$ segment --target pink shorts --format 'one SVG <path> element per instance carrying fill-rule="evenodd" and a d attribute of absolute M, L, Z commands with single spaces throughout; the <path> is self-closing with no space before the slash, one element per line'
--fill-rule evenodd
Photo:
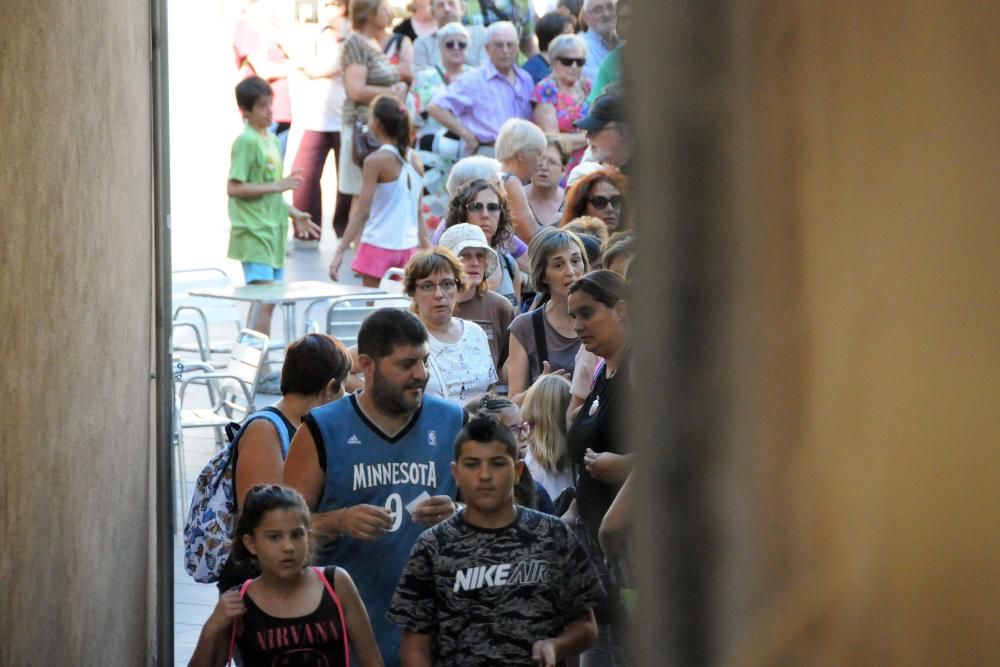
<path fill-rule="evenodd" d="M 389 268 L 404 268 L 409 259 L 420 249 L 416 247 L 402 250 L 393 250 L 381 248 L 364 243 L 360 243 L 351 266 L 352 270 L 365 276 L 381 279 Z"/>

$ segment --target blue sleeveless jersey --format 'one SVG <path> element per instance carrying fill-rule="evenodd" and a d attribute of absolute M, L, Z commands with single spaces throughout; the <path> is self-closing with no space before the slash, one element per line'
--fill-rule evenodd
<path fill-rule="evenodd" d="M 420 408 L 408 426 L 390 440 L 362 414 L 353 395 L 314 409 L 309 414 L 315 421 L 326 455 L 326 476 L 324 489 L 317 511 L 322 512 L 363 504 L 386 507 L 394 516 L 393 527 L 377 540 L 367 542 L 343 535 L 319 551 L 316 564 L 335 564 L 344 568 L 351 576 L 367 609 L 386 666 L 399 665 L 401 629 L 385 619 L 389 604 L 412 548 L 425 526 L 413 522 L 406 506 L 423 493 L 456 497 L 457 487 L 450 470 L 454 441 L 464 422 L 464 411 L 453 403 L 425 394 Z"/>

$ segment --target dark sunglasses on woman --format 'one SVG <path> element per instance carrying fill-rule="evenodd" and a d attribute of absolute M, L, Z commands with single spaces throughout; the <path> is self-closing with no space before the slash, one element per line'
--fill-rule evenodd
<path fill-rule="evenodd" d="M 586 58 L 579 58 L 557 57 L 557 61 L 564 66 L 569 67 L 575 65 L 582 68 L 586 62 Z"/>
<path fill-rule="evenodd" d="M 623 196 L 619 195 L 615 195 L 608 197 L 598 195 L 588 198 L 588 202 L 597 210 L 603 210 L 610 204 L 615 209 L 620 209 L 624 200 Z"/>
<path fill-rule="evenodd" d="M 485 203 L 481 202 L 471 202 L 466 205 L 467 210 L 477 213 L 483 211 L 483 209 L 490 213 L 498 213 L 501 209 L 501 204 L 494 202 Z"/>
<path fill-rule="evenodd" d="M 465 50 L 467 47 L 467 43 L 460 41 L 446 41 L 444 45 L 447 49 L 452 50 Z"/>

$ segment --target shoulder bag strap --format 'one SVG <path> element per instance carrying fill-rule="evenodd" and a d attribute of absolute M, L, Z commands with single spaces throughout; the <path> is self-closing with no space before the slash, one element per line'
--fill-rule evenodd
<path fill-rule="evenodd" d="M 349 641 L 344 612 L 340 601 L 333 587 L 326 577 L 322 568 L 313 566 L 313 569 L 323 583 L 334 602 L 338 611 L 345 653 L 345 665 L 350 665 Z"/>
<path fill-rule="evenodd" d="M 539 372 L 541 373 L 544 361 L 548 361 L 547 341 L 544 328 L 544 313 L 545 305 L 544 303 L 532 312 L 531 318 L 535 339 L 536 353 L 538 358 Z"/>
<path fill-rule="evenodd" d="M 232 663 L 234 652 L 237 627 L 238 619 L 234 619 L 232 622 L 231 637 L 228 656 L 226 663 L 227 666 Z M 254 579 L 247 579 L 243 584 L 239 592 L 241 599 L 245 596 L 247 589 Z"/>

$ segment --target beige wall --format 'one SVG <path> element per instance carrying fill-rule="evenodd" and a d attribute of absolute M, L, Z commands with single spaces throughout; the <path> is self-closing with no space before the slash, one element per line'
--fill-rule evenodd
<path fill-rule="evenodd" d="M 994 2 L 902 3 L 741 2 L 640 4 L 634 45 L 663 66 L 630 70 L 663 96 L 636 100 L 643 141 L 640 194 L 645 280 L 654 281 L 666 267 L 673 280 L 643 293 L 664 306 L 639 311 L 640 327 L 666 332 L 647 352 L 659 356 L 665 373 L 650 377 L 637 403 L 646 458 L 642 511 L 644 556 L 643 664 L 693 664 L 693 658 L 734 665 L 986 665 L 1000 661 L 1000 520 L 1000 411 L 997 400 L 1000 377 L 1000 115 L 1000 12 Z"/>
<path fill-rule="evenodd" d="M 151 507 L 150 455 L 152 260 L 149 4 L 116 0 L 3 0 L 0 4 L 0 206 L 3 241 L 0 245 L 0 437 L 2 452 L 0 468 L 0 665 L 78 664 L 143 665 L 148 643 Z"/>

